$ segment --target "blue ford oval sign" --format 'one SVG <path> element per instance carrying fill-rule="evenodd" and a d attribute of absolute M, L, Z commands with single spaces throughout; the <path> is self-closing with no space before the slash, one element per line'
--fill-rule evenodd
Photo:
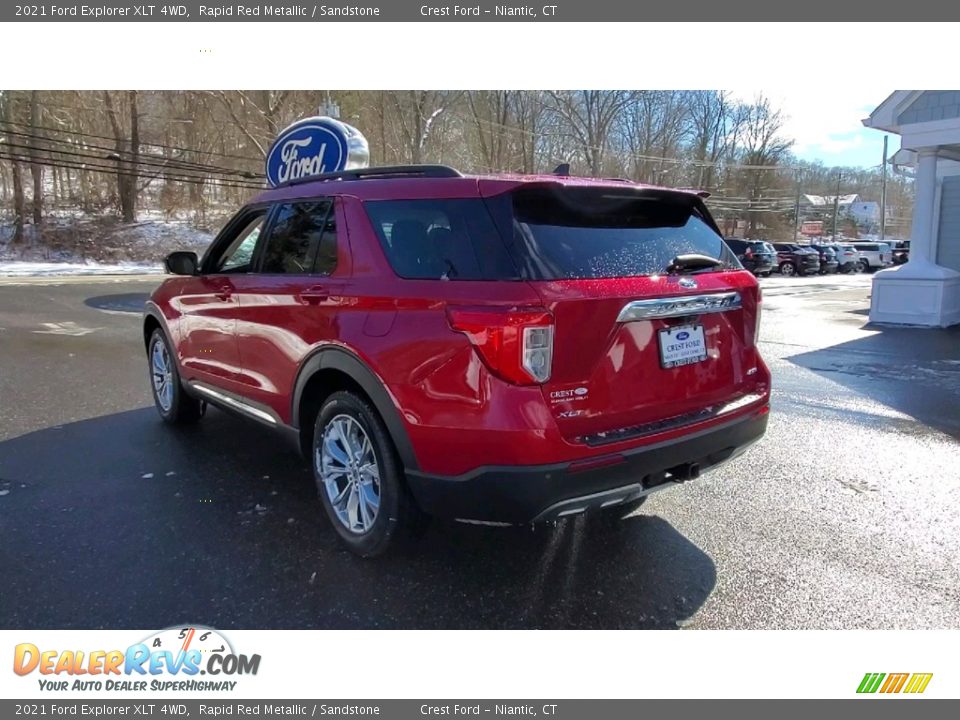
<path fill-rule="evenodd" d="M 266 174 L 269 185 L 275 186 L 312 176 L 367 166 L 369 155 L 368 145 L 362 134 L 355 128 L 332 118 L 324 117 L 313 117 L 298 121 L 283 130 L 273 143 L 266 157 Z"/>
<path fill-rule="evenodd" d="M 686 340 L 690 337 L 690 333 L 686 331 L 682 331 L 678 333 L 677 332 L 676 338 L 677 340 L 682 341 Z"/>

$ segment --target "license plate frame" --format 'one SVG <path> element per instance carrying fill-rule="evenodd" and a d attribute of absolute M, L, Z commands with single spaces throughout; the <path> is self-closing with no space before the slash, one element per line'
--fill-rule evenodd
<path fill-rule="evenodd" d="M 703 325 L 679 325 L 658 330 L 658 351 L 661 369 L 672 369 L 694 364 L 705 361 L 708 356 Z M 678 343 L 693 343 L 691 346 L 680 348 L 674 346 Z M 687 333 L 687 337 L 679 337 L 682 333 Z"/>

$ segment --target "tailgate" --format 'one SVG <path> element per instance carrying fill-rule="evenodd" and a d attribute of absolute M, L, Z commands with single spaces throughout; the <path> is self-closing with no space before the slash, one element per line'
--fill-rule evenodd
<path fill-rule="evenodd" d="M 696 276 L 696 289 L 680 286 L 681 278 L 691 284 L 690 277 L 665 276 L 594 280 L 575 280 L 531 283 L 555 318 L 553 376 L 542 386 L 545 399 L 562 434 L 571 441 L 602 444 L 606 437 L 616 440 L 625 434 L 641 435 L 704 418 L 704 413 L 758 390 L 757 358 L 754 338 L 758 298 L 757 282 L 746 272 L 727 272 Z"/>

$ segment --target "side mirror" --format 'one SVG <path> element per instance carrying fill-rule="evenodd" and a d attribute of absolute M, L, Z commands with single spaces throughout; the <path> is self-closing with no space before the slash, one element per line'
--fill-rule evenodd
<path fill-rule="evenodd" d="M 178 251 L 170 254 L 165 258 L 164 265 L 168 273 L 179 275 L 197 275 L 199 263 L 196 252 Z"/>

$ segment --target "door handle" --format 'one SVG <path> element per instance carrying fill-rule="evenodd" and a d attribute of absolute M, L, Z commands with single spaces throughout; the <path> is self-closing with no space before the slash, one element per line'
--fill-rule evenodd
<path fill-rule="evenodd" d="M 299 297 L 301 301 L 310 304 L 317 304 L 328 299 L 330 295 L 329 291 L 327 288 L 320 286 L 314 286 L 300 292 Z"/>
<path fill-rule="evenodd" d="M 230 300 L 232 296 L 232 290 L 229 286 L 225 286 L 220 288 L 218 292 L 215 293 L 215 298 L 220 301 L 226 302 Z"/>

